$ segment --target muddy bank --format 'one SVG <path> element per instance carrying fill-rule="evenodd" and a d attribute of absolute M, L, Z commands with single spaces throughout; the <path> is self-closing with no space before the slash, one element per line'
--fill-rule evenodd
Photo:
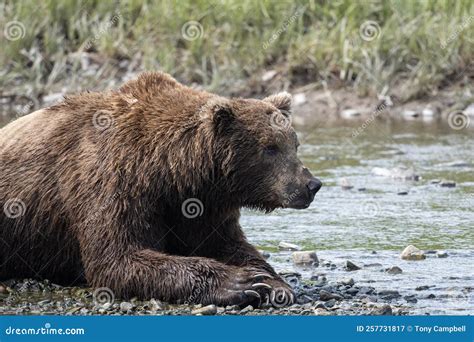
<path fill-rule="evenodd" d="M 284 90 L 291 92 L 294 97 L 294 112 L 293 121 L 296 126 L 319 125 L 322 121 L 327 124 L 340 120 L 369 122 L 391 119 L 399 120 L 431 122 L 441 121 L 450 123 L 458 129 L 474 126 L 470 121 L 474 121 L 474 89 L 469 81 L 470 70 L 463 78 L 453 80 L 431 95 L 421 98 L 409 93 L 407 85 L 402 83 L 392 89 L 384 88 L 384 92 L 380 94 L 365 92 L 336 81 L 330 83 L 308 79 L 303 75 L 298 77 L 285 74 L 276 70 L 264 70 L 244 80 L 236 81 L 229 80 L 228 85 L 223 89 L 207 89 L 211 91 L 226 96 L 261 98 L 270 94 Z M 9 89 L 0 90 L 0 125 L 18 117 L 25 115 L 37 109 L 49 106 L 61 101 L 65 95 L 91 90 L 99 91 L 117 88 L 125 82 L 136 77 L 141 72 L 145 71 L 138 57 L 111 65 L 102 72 L 100 81 L 97 77 L 97 73 L 107 63 L 99 54 L 83 52 L 69 55 L 70 63 L 80 64 L 81 70 L 73 77 L 73 81 L 66 83 L 62 81 L 42 87 L 37 85 L 25 85 L 20 83 Z M 202 85 L 195 83 L 187 85 L 203 90 Z"/>

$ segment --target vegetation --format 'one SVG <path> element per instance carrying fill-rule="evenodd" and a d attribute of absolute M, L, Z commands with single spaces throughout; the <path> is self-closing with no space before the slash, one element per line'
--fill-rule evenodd
<path fill-rule="evenodd" d="M 171 1 L 49 0 L 6 0 L 0 7 L 0 25 L 3 29 L 0 77 L 0 88 L 5 92 L 15 86 L 29 85 L 31 92 L 44 92 L 46 88 L 58 84 L 69 86 L 74 85 L 84 68 L 81 52 L 92 52 L 100 61 L 100 68 L 91 73 L 89 80 L 97 80 L 112 79 L 122 69 L 135 62 L 147 69 L 160 69 L 171 73 L 181 80 L 200 84 L 209 89 L 227 89 L 266 70 L 277 69 L 294 84 L 325 81 L 329 84 L 354 86 L 360 92 L 380 93 L 403 83 L 407 98 L 425 95 L 456 77 L 467 77 L 474 72 L 474 3 L 470 0 L 417 0 L 365 1 L 336 0 L 332 1 L 312 0 L 213 1 L 193 0 Z M 20 22 L 24 27 L 21 38 L 7 39 L 12 23 Z"/>

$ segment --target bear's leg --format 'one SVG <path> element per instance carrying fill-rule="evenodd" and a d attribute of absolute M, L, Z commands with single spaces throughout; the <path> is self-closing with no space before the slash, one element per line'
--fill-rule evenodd
<path fill-rule="evenodd" d="M 220 250 L 218 260 L 228 265 L 232 265 L 242 267 L 251 267 L 257 269 L 259 269 L 272 275 L 272 279 L 266 281 L 272 288 L 270 295 L 270 300 L 273 305 L 278 306 L 284 306 L 293 304 L 295 301 L 295 294 L 292 288 L 287 284 L 283 278 L 276 273 L 272 267 L 265 260 L 260 253 L 251 244 L 244 240 L 244 241 L 230 243 L 227 246 Z"/>
<path fill-rule="evenodd" d="M 214 259 L 227 265 L 235 266 L 241 268 L 250 268 L 260 270 L 265 273 L 271 274 L 272 278 L 264 281 L 273 288 L 269 296 L 277 296 L 273 298 L 272 303 L 277 306 L 291 305 L 295 300 L 295 294 L 291 287 L 286 283 L 284 279 L 275 272 L 271 265 L 269 265 L 258 250 L 247 241 L 237 219 L 224 227 L 220 227 L 220 232 L 212 235 L 197 251 L 197 255 L 205 256 Z"/>
<path fill-rule="evenodd" d="M 123 244 L 122 240 L 102 239 L 102 243 L 81 243 L 81 250 L 87 282 L 94 287 L 109 287 L 117 297 L 129 298 L 135 296 L 144 299 L 156 298 L 168 302 L 183 302 L 224 305 L 246 305 L 259 303 L 261 297 L 268 294 L 270 286 L 263 283 L 272 276 L 258 269 L 237 267 L 224 264 L 212 259 L 200 257 L 188 257 L 167 255 L 151 249 L 141 249 L 129 244 Z"/>

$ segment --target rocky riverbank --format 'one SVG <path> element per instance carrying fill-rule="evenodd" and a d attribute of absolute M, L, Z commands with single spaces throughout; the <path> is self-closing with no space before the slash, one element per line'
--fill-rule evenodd
<path fill-rule="evenodd" d="M 435 310 L 420 310 L 419 304 L 427 301 L 440 304 L 451 301 L 452 307 L 458 306 L 455 302 L 464 303 L 464 308 L 468 313 L 472 300 L 473 286 L 467 286 L 460 292 L 453 289 L 446 292 L 443 284 L 415 283 L 410 291 L 400 286 L 400 278 L 409 278 L 413 268 L 420 270 L 428 263 L 457 257 L 455 253 L 443 251 L 421 250 L 412 245 L 406 247 L 398 256 L 400 267 L 396 263 L 389 267 L 383 266 L 387 258 L 377 251 L 368 252 L 374 260 L 378 258 L 382 263 L 367 262 L 356 259 L 346 259 L 341 263 L 341 257 L 320 259 L 314 251 L 296 251 L 300 246 L 283 242 L 279 246 L 280 252 L 271 253 L 263 252 L 264 256 L 275 261 L 283 253 L 287 258 L 291 257 L 294 266 L 287 270 L 282 270 L 277 262 L 280 275 L 293 287 L 296 295 L 296 303 L 287 307 L 285 300 L 265 300 L 260 308 L 231 306 L 219 307 L 213 305 L 203 306 L 199 304 L 170 304 L 154 299 L 143 301 L 133 298 L 127 301 L 116 298 L 110 289 L 104 288 L 94 289 L 86 287 L 63 287 L 46 280 L 40 281 L 29 279 L 18 280 L 12 279 L 0 283 L 0 315 L 200 315 L 388 315 L 441 314 Z"/>
<path fill-rule="evenodd" d="M 373 287 L 356 285 L 352 278 L 336 282 L 331 282 L 324 276 L 314 276 L 310 279 L 303 279 L 298 272 L 286 272 L 282 274 L 294 288 L 297 295 L 297 303 L 291 306 L 278 308 L 264 303 L 262 308 L 230 306 L 224 307 L 193 305 L 172 305 L 153 299 L 146 301 L 141 301 L 134 299 L 123 301 L 116 299 L 111 302 L 99 303 L 92 288 L 64 287 L 52 283 L 47 280 L 39 281 L 30 279 L 20 280 L 9 280 L 0 285 L 0 314 L 5 315 L 13 314 L 32 315 L 53 314 L 58 315 L 404 315 L 409 313 L 409 305 L 400 301 L 401 297 L 397 290 L 389 291 L 385 290 L 379 291 Z"/>

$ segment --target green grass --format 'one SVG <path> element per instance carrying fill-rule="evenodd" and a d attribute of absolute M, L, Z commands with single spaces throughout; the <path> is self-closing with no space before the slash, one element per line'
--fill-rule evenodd
<path fill-rule="evenodd" d="M 211 90 L 233 89 L 266 70 L 276 68 L 294 84 L 325 81 L 331 84 L 351 85 L 361 93 L 376 93 L 402 85 L 406 99 L 427 94 L 440 87 L 454 77 L 466 77 L 466 69 L 474 59 L 474 3 L 470 0 L 452 0 L 332 1 L 251 1 L 193 1 L 189 0 L 175 1 L 90 1 L 17 0 L 4 2 L 0 7 L 0 26 L 3 30 L 11 20 L 21 21 L 25 28 L 25 37 L 14 41 L 7 40 L 2 34 L 0 61 L 0 87 L 6 92 L 16 86 L 35 93 L 48 92 L 48 88 L 58 85 L 71 86 L 83 78 L 78 51 L 95 52 L 102 61 L 99 69 L 87 78 L 88 85 L 105 87 L 104 80 L 113 77 L 119 70 L 120 61 L 136 60 L 147 69 L 166 70 L 184 82 L 196 82 Z M 203 29 L 199 38 L 190 41 L 183 38 L 182 27 L 187 21 L 198 21 Z M 359 27 L 368 20 L 374 21 L 380 29 L 376 38 L 370 41 L 362 40 Z"/>

